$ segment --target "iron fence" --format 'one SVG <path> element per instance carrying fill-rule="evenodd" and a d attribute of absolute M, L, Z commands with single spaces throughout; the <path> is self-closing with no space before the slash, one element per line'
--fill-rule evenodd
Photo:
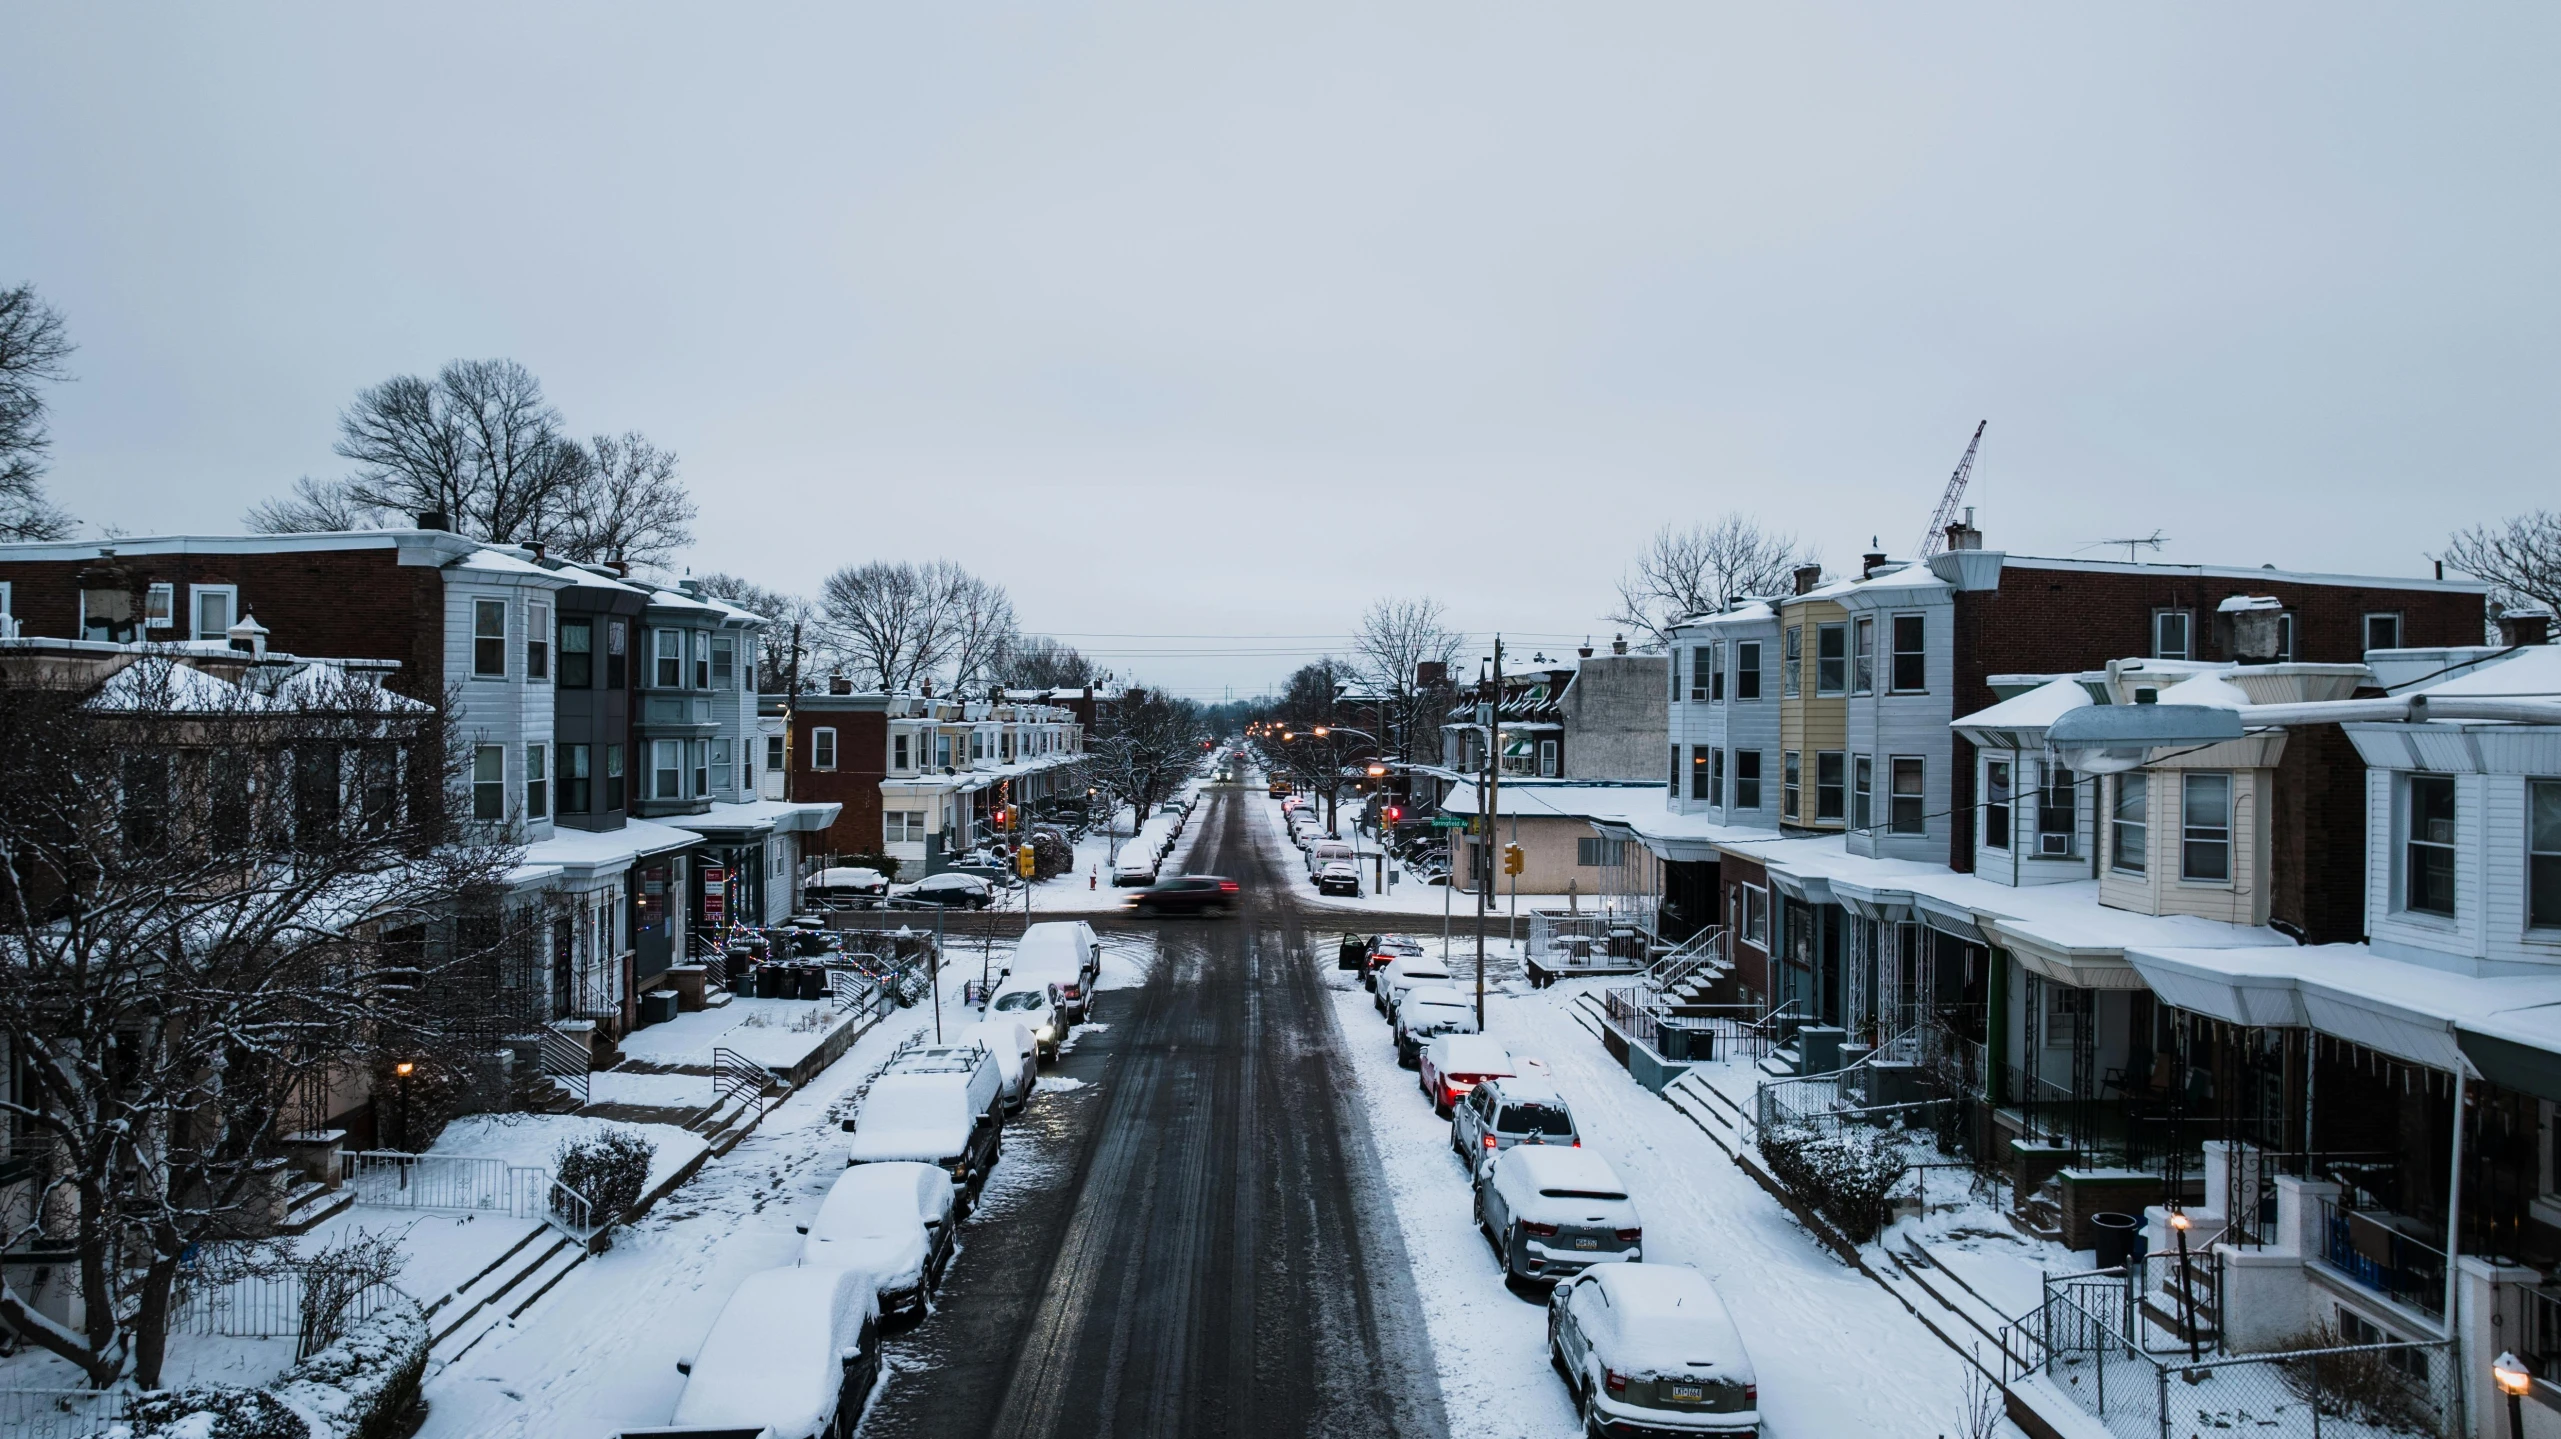
<path fill-rule="evenodd" d="M 354 1203 L 376 1207 L 494 1213 L 514 1218 L 539 1220 L 584 1244 L 620 1217 L 596 1213 L 587 1198 L 562 1184 L 548 1168 L 509 1165 L 505 1160 L 491 1157 L 410 1154 L 397 1151 L 350 1151 L 341 1154 L 341 1184 L 354 1192 Z"/>
<path fill-rule="evenodd" d="M 2386 1222 L 2394 1217 L 2353 1209 L 2327 1198 L 2317 1199 L 2321 1244 L 2319 1262 L 2354 1282 L 2397 1303 L 2436 1318 L 2442 1318 L 2445 1309 L 2447 1266 L 2445 1251 Z"/>
<path fill-rule="evenodd" d="M 72 1389 L 0 1388 L 0 1431 L 16 1439 L 91 1439 L 105 1434 L 124 1419 L 134 1395 L 128 1391 Z"/>

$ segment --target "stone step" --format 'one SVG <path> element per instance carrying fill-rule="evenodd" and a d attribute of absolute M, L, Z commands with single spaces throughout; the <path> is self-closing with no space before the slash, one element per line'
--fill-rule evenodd
<path fill-rule="evenodd" d="M 354 1204 L 355 1192 L 351 1189 L 333 1188 L 315 1181 L 303 1181 L 289 1191 L 284 1218 L 276 1231 L 282 1235 L 301 1235 Z"/>
<path fill-rule="evenodd" d="M 499 1263 L 456 1292 L 437 1317 L 430 1352 L 431 1365 L 440 1368 L 459 1358 L 496 1326 L 510 1321 L 528 1296 L 547 1289 L 558 1277 L 587 1257 L 585 1248 L 547 1226 L 536 1237 L 536 1242 L 520 1246 Z"/>

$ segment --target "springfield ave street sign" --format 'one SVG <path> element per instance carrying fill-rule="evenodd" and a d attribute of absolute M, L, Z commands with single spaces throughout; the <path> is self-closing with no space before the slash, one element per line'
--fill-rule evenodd
<path fill-rule="evenodd" d="M 1473 817 L 1444 815 L 1433 817 L 1429 826 L 1434 829 L 1472 829 Z"/>

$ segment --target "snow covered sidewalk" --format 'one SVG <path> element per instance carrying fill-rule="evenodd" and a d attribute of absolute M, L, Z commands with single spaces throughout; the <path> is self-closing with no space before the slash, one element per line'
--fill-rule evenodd
<path fill-rule="evenodd" d="M 1644 1219 L 1647 1261 L 1694 1264 L 1716 1284 L 1746 1338 L 1756 1366 L 1766 1433 L 1779 1439 L 1831 1439 L 1837 1435 L 1934 1437 L 1958 1432 L 1967 1365 L 1893 1296 L 1837 1260 L 1685 1117 L 1633 1081 L 1568 1011 L 1573 988 L 1488 997 L 1488 1029 L 1519 1060 L 1538 1059 L 1572 1106 L 1585 1144 L 1602 1152 L 1626 1181 Z M 1337 974 L 1339 1016 L 1434 1337 L 1448 1413 L 1467 1416 L 1471 1436 L 1564 1436 L 1576 1430 L 1567 1392 L 1547 1361 L 1544 1308 L 1506 1288 L 1491 1249 L 1474 1227 L 1466 1172 L 1412 1074 L 1396 1065 L 1386 1026 L 1352 976 Z"/>

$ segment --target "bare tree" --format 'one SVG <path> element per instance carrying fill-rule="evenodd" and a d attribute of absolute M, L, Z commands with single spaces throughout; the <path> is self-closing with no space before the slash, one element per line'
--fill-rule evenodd
<path fill-rule="evenodd" d="M 952 640 L 944 610 L 945 596 L 931 568 L 900 562 L 874 561 L 838 569 L 822 583 L 819 605 L 831 654 L 854 671 L 857 685 L 886 692 L 907 692 L 938 672 L 951 655 Z"/>
<path fill-rule="evenodd" d="M 994 668 L 994 682 L 1007 689 L 1049 689 L 1081 687 L 1094 683 L 1094 667 L 1078 650 L 1046 635 L 1019 636 L 999 658 Z"/>
<path fill-rule="evenodd" d="M 286 534 L 345 531 L 383 527 L 385 514 L 359 503 L 347 482 L 299 477 L 288 495 L 254 504 L 243 519 L 247 528 L 257 534 Z"/>
<path fill-rule="evenodd" d="M 0 1318 L 25 1339 L 78 1365 L 95 1384 L 157 1385 L 181 1259 L 209 1242 L 260 1236 L 276 1218 L 278 1137 L 311 1122 L 313 1095 L 381 1071 L 396 1054 L 425 1076 L 469 1074 L 503 1029 L 491 1006 L 510 988 L 493 964 L 517 948 L 496 908 L 521 851 L 457 828 L 448 797 L 463 771 L 433 709 L 323 667 L 261 668 L 244 658 L 151 656 L 59 663 L 28 655 L 0 670 L 0 938 L 13 979 L 0 989 L 0 1033 L 16 1072 L 0 1105 L 35 1184 L 33 1201 L 0 1219 L 0 1246 L 45 1245 L 70 1256 L 57 1272 L 82 1300 L 76 1328 L 45 1316 L 20 1269 L 0 1270 Z"/>
<path fill-rule="evenodd" d="M 998 662 L 1018 639 L 1020 633 L 1009 595 L 1002 585 L 976 577 L 950 561 L 938 561 L 927 569 L 939 593 L 950 643 L 950 664 L 955 688 L 993 683 Z"/>
<path fill-rule="evenodd" d="M 1098 780 L 1118 800 L 1132 805 L 1140 822 L 1179 787 L 1202 755 L 1198 709 L 1189 702 L 1154 691 L 1132 689 L 1102 711 L 1088 746 Z"/>
<path fill-rule="evenodd" d="M 1790 535 L 1767 531 L 1751 516 L 1732 511 L 1717 521 L 1680 528 L 1669 523 L 1658 530 L 1630 570 L 1618 581 L 1619 605 L 1607 618 L 1634 630 L 1648 649 L 1667 645 L 1671 626 L 1685 616 L 1720 611 L 1733 596 L 1784 592 L 1795 567 L 1813 562 L 1813 553 Z"/>
<path fill-rule="evenodd" d="M 800 688 L 805 692 L 815 688 L 815 668 L 809 657 L 819 617 L 816 607 L 802 597 L 763 588 L 744 578 L 723 573 L 701 576 L 699 583 L 704 593 L 721 598 L 764 617 L 769 622 L 760 632 L 759 681 L 766 693 L 783 693 L 794 677 L 793 650 L 796 629 L 801 630 L 801 662 L 797 669 Z"/>
<path fill-rule="evenodd" d="M 1444 607 L 1428 596 L 1411 599 L 1380 599 L 1363 616 L 1353 641 L 1352 668 L 1359 681 L 1382 697 L 1382 710 L 1393 734 L 1380 736 L 1382 746 L 1400 759 L 1411 760 L 1437 751 L 1436 714 L 1447 706 L 1447 683 L 1426 684 L 1421 677 L 1425 665 L 1437 665 L 1444 676 L 1460 655 L 1465 636 L 1447 626 Z"/>
<path fill-rule="evenodd" d="M 73 519 L 50 502 L 41 483 L 50 442 L 45 399 L 38 382 L 60 382 L 70 377 L 64 363 L 73 350 L 60 314 L 42 301 L 29 284 L 0 290 L 0 540 L 52 540 L 70 537 Z"/>
<path fill-rule="evenodd" d="M 2497 600 L 2511 608 L 2533 607 L 2561 617 L 2561 512 L 2538 510 L 2491 525 L 2476 526 L 2454 534 L 2442 559 L 2451 568 L 2489 583 Z"/>
<path fill-rule="evenodd" d="M 573 444 L 563 447 L 564 458 L 575 455 L 542 517 L 537 536 L 567 559 L 593 563 L 622 558 L 636 564 L 663 565 L 692 540 L 690 524 L 699 511 L 677 476 L 676 454 L 657 447 L 635 430 L 618 436 L 595 434 L 583 449 Z"/>

